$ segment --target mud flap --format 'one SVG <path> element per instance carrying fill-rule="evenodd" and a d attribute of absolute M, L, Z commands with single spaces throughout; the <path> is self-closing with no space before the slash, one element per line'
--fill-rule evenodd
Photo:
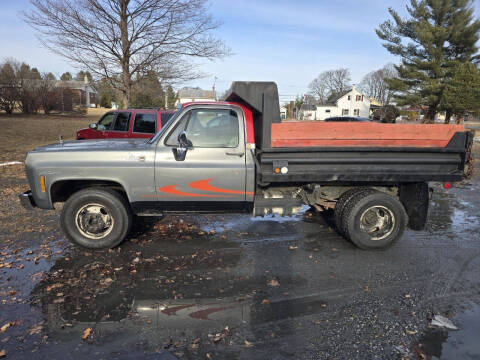
<path fill-rule="evenodd" d="M 400 200 L 405 208 L 406 211 L 409 218 L 408 227 L 413 230 L 419 231 L 424 229 L 426 224 L 429 205 L 429 188 L 427 183 L 422 182 L 418 183 L 404 184 L 400 186 L 399 193 Z"/>

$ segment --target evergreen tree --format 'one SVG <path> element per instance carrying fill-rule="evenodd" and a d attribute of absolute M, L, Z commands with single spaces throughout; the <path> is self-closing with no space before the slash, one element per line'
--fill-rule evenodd
<path fill-rule="evenodd" d="M 131 105 L 134 108 L 165 108 L 165 95 L 160 81 L 158 77 L 155 72 L 151 71 L 146 74 L 142 77 L 138 76 L 135 84 L 133 87 Z"/>
<path fill-rule="evenodd" d="M 72 76 L 70 72 L 66 72 L 61 75 L 60 80 L 64 81 L 68 81 L 72 80 Z"/>
<path fill-rule="evenodd" d="M 167 108 L 170 110 L 174 110 L 175 108 L 176 98 L 176 94 L 173 89 L 171 85 L 170 84 L 167 88 L 166 94 L 167 98 Z"/>
<path fill-rule="evenodd" d="M 389 11 L 393 19 L 385 22 L 376 30 L 377 35 L 384 41 L 384 47 L 391 53 L 401 58 L 401 64 L 397 66 L 398 76 L 386 81 L 395 94 L 398 105 L 428 105 L 428 111 L 426 117 L 428 122 L 432 122 L 443 101 L 445 88 L 457 65 L 461 63 L 476 61 L 480 59 L 477 53 L 478 49 L 476 44 L 479 39 L 480 21 L 473 17 L 472 0 L 411 0 L 407 10 L 410 18 L 402 19 L 395 10 L 390 8 Z"/>
<path fill-rule="evenodd" d="M 84 82 L 85 77 L 86 75 L 89 82 L 93 81 L 92 80 L 92 77 L 90 73 L 91 72 L 81 70 L 81 71 L 78 72 L 75 78 L 75 80 Z"/>
<path fill-rule="evenodd" d="M 457 66 L 450 81 L 445 87 L 441 106 L 449 110 L 452 115 L 456 115 L 457 123 L 460 123 L 467 112 L 480 112 L 480 72 L 476 66 L 470 63 L 462 63 Z M 447 117 L 445 122 L 449 122 L 449 117 Z"/>

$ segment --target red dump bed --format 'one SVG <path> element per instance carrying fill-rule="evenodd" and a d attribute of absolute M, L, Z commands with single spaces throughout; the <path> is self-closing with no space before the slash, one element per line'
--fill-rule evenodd
<path fill-rule="evenodd" d="M 309 147 L 398 147 L 433 148 L 446 147 L 456 132 L 465 132 L 464 125 L 424 124 L 387 124 L 362 122 L 358 123 L 347 122 L 343 123 L 325 122 L 284 122 L 284 123 L 272 123 L 271 142 L 271 148 L 290 147 L 294 148 Z"/>

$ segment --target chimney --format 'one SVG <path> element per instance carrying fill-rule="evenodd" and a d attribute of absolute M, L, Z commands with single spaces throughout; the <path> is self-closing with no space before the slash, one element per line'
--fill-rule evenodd
<path fill-rule="evenodd" d="M 88 77 L 85 73 L 84 79 L 84 83 L 87 84 L 89 83 L 88 78 Z"/>

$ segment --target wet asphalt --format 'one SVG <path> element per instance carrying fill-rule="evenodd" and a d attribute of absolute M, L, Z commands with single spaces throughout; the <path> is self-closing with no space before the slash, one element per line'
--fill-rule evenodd
<path fill-rule="evenodd" d="M 176 216 L 138 221 L 130 239 L 116 249 L 108 251 L 85 251 L 70 245 L 56 227 L 58 214 L 35 210 L 31 215 L 45 224 L 45 230 L 17 231 L 17 238 L 0 238 L 0 351 L 5 350 L 6 358 L 19 359 L 44 358 L 55 359 L 348 359 L 398 359 L 403 358 L 480 359 L 480 303 L 480 178 L 478 167 L 475 179 L 447 191 L 436 184 L 426 230 L 419 232 L 407 231 L 403 239 L 393 247 L 384 251 L 361 251 L 338 235 L 331 226 L 329 218 L 305 211 L 294 217 L 253 219 L 247 215 Z M 450 318 L 460 330 L 454 331 L 431 327 L 430 320 L 436 313 Z"/>

